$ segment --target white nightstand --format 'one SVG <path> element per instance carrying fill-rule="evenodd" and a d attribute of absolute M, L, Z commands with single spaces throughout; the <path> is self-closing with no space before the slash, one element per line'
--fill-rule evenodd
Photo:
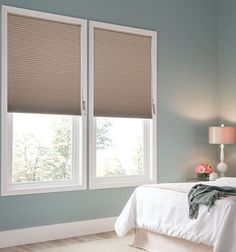
<path fill-rule="evenodd" d="M 190 177 L 186 179 L 186 182 L 201 182 L 204 180 L 200 180 L 196 177 Z"/>

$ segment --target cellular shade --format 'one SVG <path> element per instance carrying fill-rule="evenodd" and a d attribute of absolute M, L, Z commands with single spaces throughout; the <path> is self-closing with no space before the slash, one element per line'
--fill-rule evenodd
<path fill-rule="evenodd" d="M 117 117 L 146 118 L 152 118 L 151 83 L 151 77 L 152 73 L 151 64 L 151 47 L 152 37 L 146 36 L 94 27 L 94 116 Z"/>
<path fill-rule="evenodd" d="M 8 54 L 8 112 L 40 113 L 55 114 L 62 114 L 81 115 L 81 90 L 81 29 L 81 25 L 60 22 L 35 18 L 12 14 L 8 14 L 7 20 Z"/>
<path fill-rule="evenodd" d="M 236 143 L 236 127 L 209 127 L 209 143 L 212 144 L 232 144 Z"/>

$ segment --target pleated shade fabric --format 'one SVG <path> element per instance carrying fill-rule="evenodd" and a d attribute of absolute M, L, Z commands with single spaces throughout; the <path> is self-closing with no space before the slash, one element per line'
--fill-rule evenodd
<path fill-rule="evenodd" d="M 39 113 L 52 114 L 56 114 L 81 115 L 81 25 L 29 17 L 13 14 L 8 14 L 7 20 L 8 54 L 8 112 Z"/>
<path fill-rule="evenodd" d="M 146 36 L 95 27 L 94 30 L 94 116 L 115 117 L 144 118 L 152 118 L 151 82 L 151 76 L 152 72 L 151 65 L 151 47 L 152 39 L 150 36 Z"/>

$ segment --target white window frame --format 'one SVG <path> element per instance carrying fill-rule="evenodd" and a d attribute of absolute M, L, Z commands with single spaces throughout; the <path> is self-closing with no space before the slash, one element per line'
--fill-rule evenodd
<path fill-rule="evenodd" d="M 83 190 L 87 188 L 86 168 L 87 166 L 87 109 L 86 105 L 87 103 L 87 20 L 48 13 L 41 12 L 6 6 L 2 6 L 2 79 L 1 96 L 2 100 L 1 105 L 1 171 L 1 196 L 41 193 L 64 191 Z M 81 25 L 81 86 L 81 99 L 82 115 L 79 117 L 73 116 L 72 144 L 72 179 L 67 181 L 38 182 L 32 183 L 25 183 L 13 184 L 12 181 L 12 132 L 13 118 L 12 113 L 7 113 L 7 16 L 10 13 L 27 16 L 73 24 L 77 24 Z"/>
<path fill-rule="evenodd" d="M 157 158 L 156 160 L 157 152 L 156 147 L 157 137 L 156 133 L 157 129 L 156 121 L 157 119 L 156 114 L 157 72 L 157 32 L 153 31 L 117 25 L 94 21 L 89 21 L 89 188 L 92 189 L 113 188 L 118 187 L 130 187 L 150 183 L 156 183 L 157 179 Z M 139 175 L 135 176 L 133 175 L 121 176 L 99 177 L 96 176 L 96 119 L 93 115 L 94 105 L 94 66 L 94 28 L 98 28 L 143 35 L 151 36 L 152 40 L 152 114 L 151 122 L 145 119 L 144 121 L 144 175 Z M 148 161 L 147 156 L 149 152 L 150 158 Z"/>

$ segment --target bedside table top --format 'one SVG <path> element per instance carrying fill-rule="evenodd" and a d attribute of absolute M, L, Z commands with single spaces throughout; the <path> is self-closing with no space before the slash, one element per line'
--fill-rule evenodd
<path fill-rule="evenodd" d="M 186 179 L 186 182 L 198 182 L 203 180 L 200 180 L 196 177 L 190 177 Z"/>

